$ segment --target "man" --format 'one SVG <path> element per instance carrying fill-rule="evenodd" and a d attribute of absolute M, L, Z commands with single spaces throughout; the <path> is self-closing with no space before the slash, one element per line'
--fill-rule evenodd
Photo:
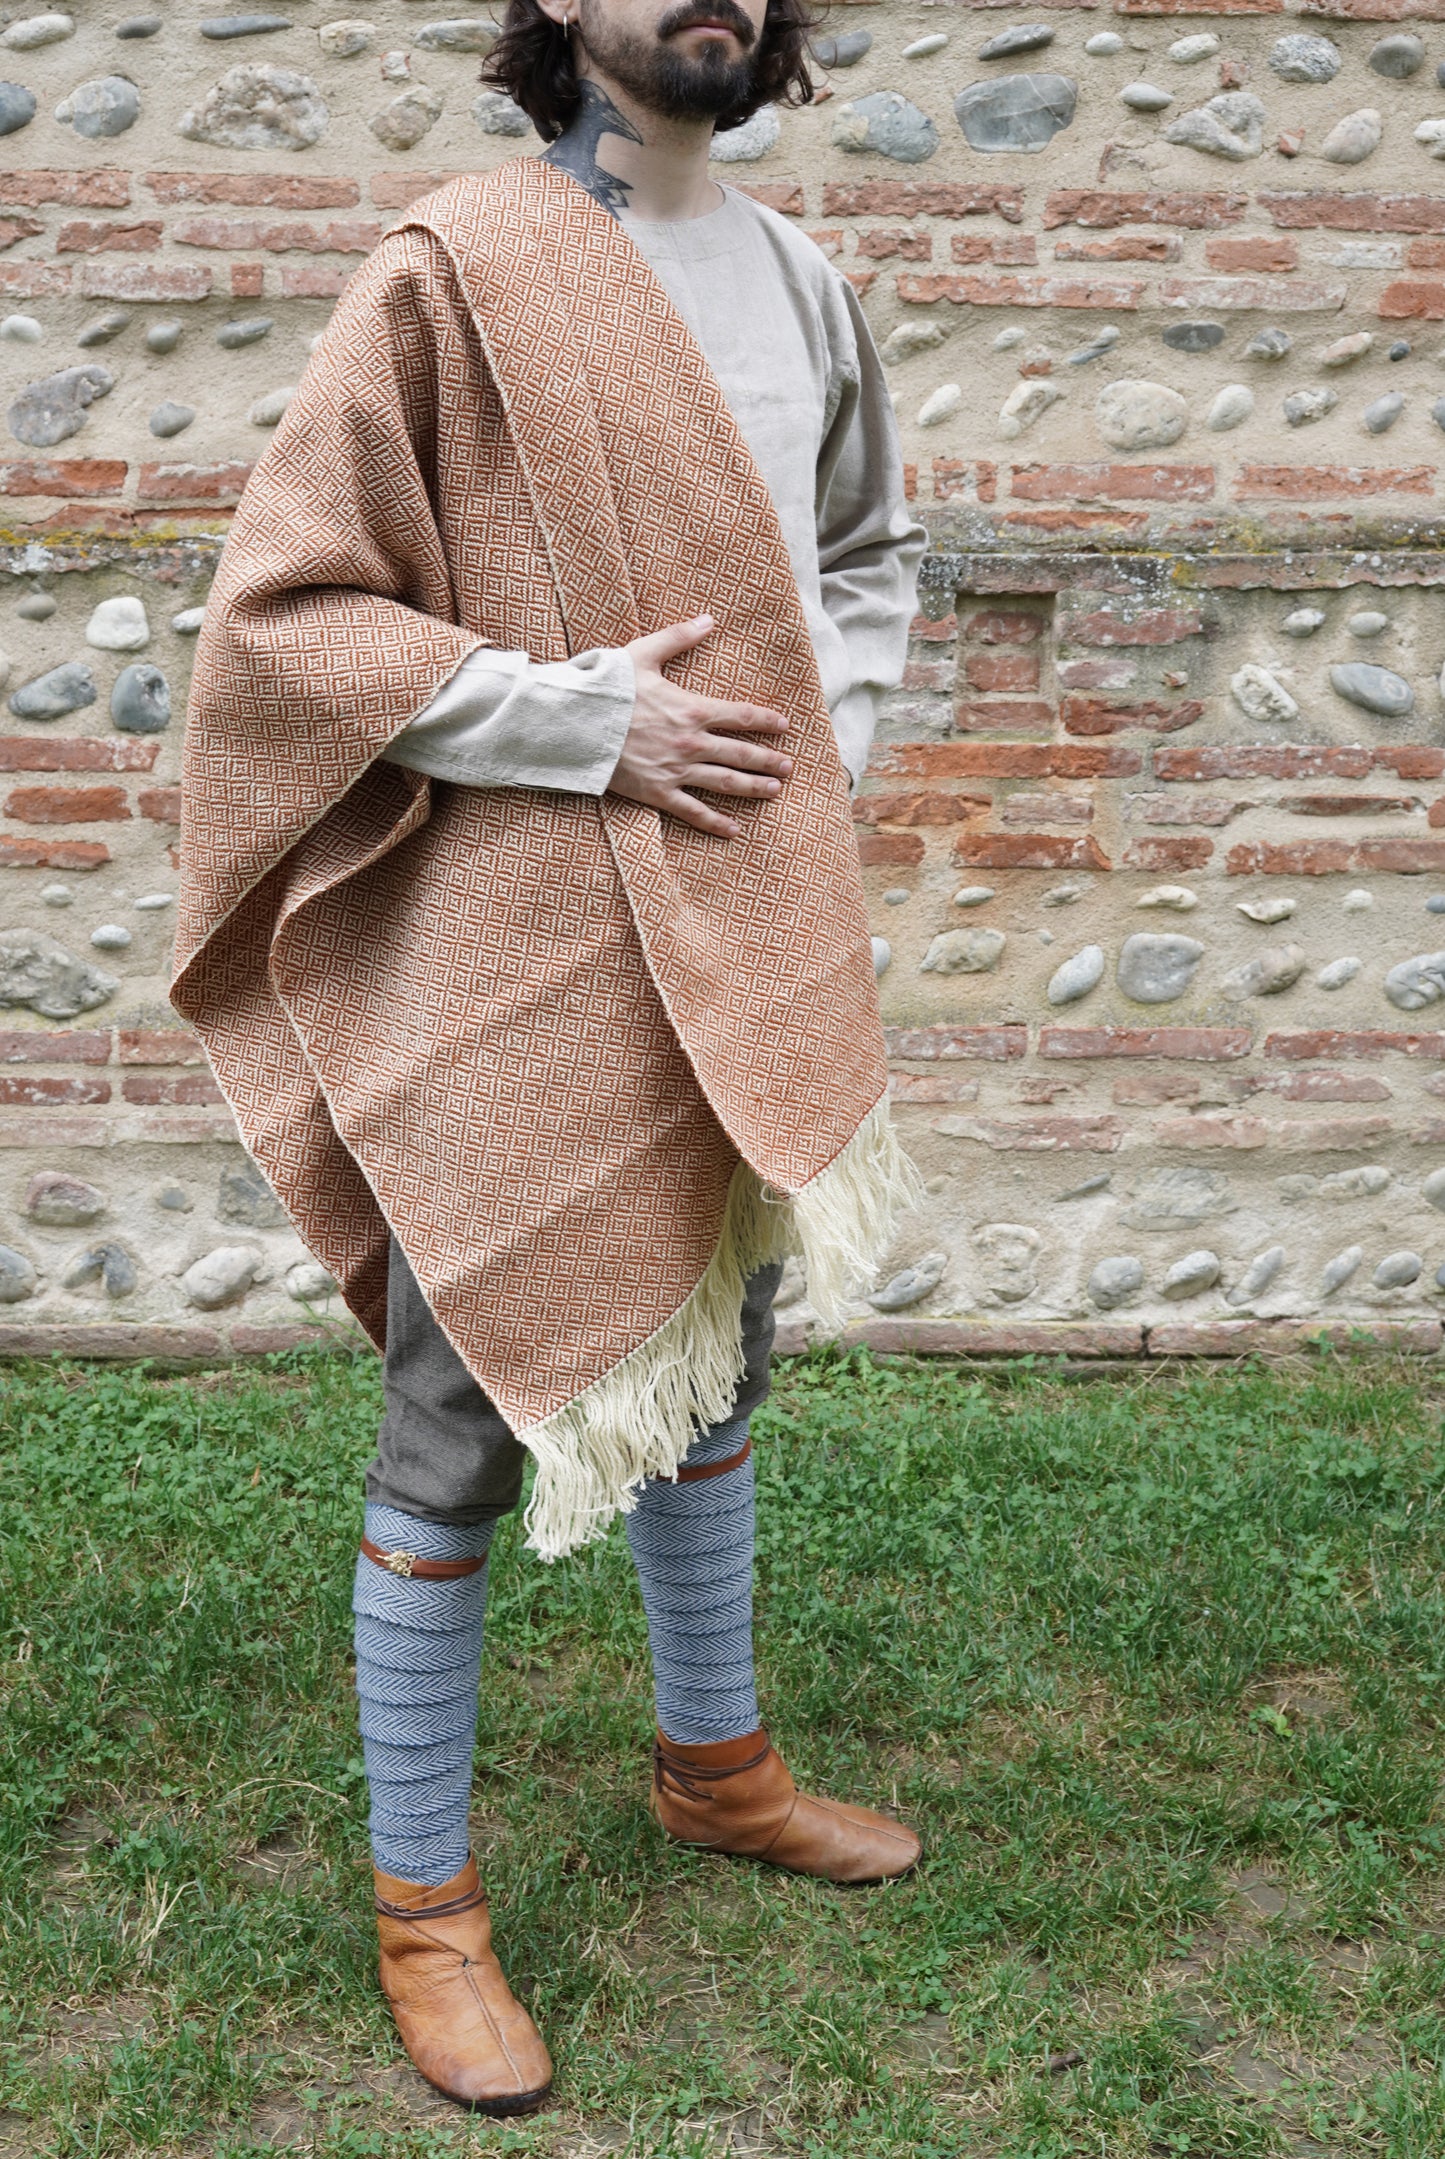
<path fill-rule="evenodd" d="M 815 1307 L 831 1312 L 885 1249 L 910 1178 L 887 1125 L 885 1070 L 848 807 L 882 694 L 899 677 L 922 536 L 905 509 L 893 418 L 868 334 L 848 286 L 786 222 L 708 177 L 709 138 L 771 100 L 809 95 L 799 0 L 580 0 L 513 0 L 487 72 L 529 111 L 551 148 L 419 204 L 353 280 L 243 501 L 207 613 L 187 736 L 183 906 L 175 999 L 202 1035 L 249 1144 L 384 1353 L 386 1402 L 353 1601 L 385 1990 L 414 2063 L 442 2092 L 495 2115 L 539 2106 L 552 2076 L 545 2045 L 499 1968 L 466 1828 L 489 1539 L 535 1457 L 530 1542 L 547 1558 L 577 1547 L 624 1511 L 648 1617 L 658 1703 L 652 1810 L 672 1837 L 843 1882 L 906 1873 L 919 1843 L 890 1818 L 800 1795 L 762 1730 L 752 1679 L 750 1411 L 766 1392 L 772 1298 L 786 1251 L 802 1253 Z"/>

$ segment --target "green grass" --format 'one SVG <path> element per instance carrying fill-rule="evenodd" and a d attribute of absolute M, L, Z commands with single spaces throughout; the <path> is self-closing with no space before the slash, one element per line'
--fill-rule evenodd
<path fill-rule="evenodd" d="M 787 2159 L 1131 2159 L 1300 2153 L 1438 2159 L 1445 2150 L 1445 1828 L 1439 1803 L 1445 1694 L 1445 1467 L 1435 1375 L 1349 1360 L 1079 1384 L 1041 1367 L 977 1374 L 821 1358 L 787 1367 L 759 1420 L 759 1646 L 765 1714 L 796 1773 L 839 1796 L 895 1804 L 928 1838 L 925 1866 L 908 1882 L 852 1893 L 666 1847 L 644 1811 L 650 1700 L 641 1612 L 622 1536 L 549 1570 L 506 1527 L 495 1546 L 473 1826 L 505 1962 L 559 2058 L 555 2107 L 513 2128 L 474 2124 L 421 2088 L 404 2063 L 374 1985 L 362 1774 L 349 1685 L 349 1580 L 379 1395 L 375 1363 L 338 1358 L 197 1379 L 51 1366 L 0 1374 L 0 2159 L 112 2159 L 147 2152 L 226 2159 L 276 2148 L 320 2159 L 432 2159 L 463 2152 L 789 2155 Z"/>

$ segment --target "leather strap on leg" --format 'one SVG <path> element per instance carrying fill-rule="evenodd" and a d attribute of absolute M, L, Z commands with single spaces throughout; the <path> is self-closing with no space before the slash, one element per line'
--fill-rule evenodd
<path fill-rule="evenodd" d="M 360 1546 L 362 1555 L 387 1572 L 404 1579 L 441 1580 L 450 1581 L 477 1574 L 487 1563 L 487 1554 L 449 1561 L 428 1559 L 403 1549 L 382 1550 L 369 1537 L 363 1536 Z"/>
<path fill-rule="evenodd" d="M 681 1467 L 676 1471 L 676 1482 L 692 1482 L 721 1475 L 741 1466 L 750 1456 L 752 1444 L 750 1434 L 741 1447 L 732 1454 L 724 1458 Z"/>

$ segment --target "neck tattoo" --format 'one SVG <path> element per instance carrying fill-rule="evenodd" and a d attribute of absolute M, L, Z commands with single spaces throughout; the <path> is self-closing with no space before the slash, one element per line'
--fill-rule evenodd
<path fill-rule="evenodd" d="M 596 158 L 600 139 L 608 133 L 640 145 L 644 138 L 605 92 L 592 80 L 584 77 L 579 84 L 580 108 L 568 128 L 543 154 L 543 160 L 570 174 L 602 207 L 614 216 L 628 205 L 633 184 L 601 169 Z"/>

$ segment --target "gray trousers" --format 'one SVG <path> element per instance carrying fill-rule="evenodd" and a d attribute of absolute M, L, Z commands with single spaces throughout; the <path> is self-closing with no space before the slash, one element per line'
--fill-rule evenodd
<path fill-rule="evenodd" d="M 366 1471 L 366 1498 L 429 1521 L 466 1525 L 497 1519 L 517 1507 L 527 1453 L 491 1400 L 469 1373 L 433 1316 L 395 1239 L 389 1252 L 387 1338 L 383 1377 L 385 1406 L 376 1455 Z M 768 1394 L 774 1325 L 772 1306 L 782 1267 L 769 1264 L 747 1279 L 742 1304 L 742 1333 L 745 1367 L 726 1423 L 751 1412 Z"/>

